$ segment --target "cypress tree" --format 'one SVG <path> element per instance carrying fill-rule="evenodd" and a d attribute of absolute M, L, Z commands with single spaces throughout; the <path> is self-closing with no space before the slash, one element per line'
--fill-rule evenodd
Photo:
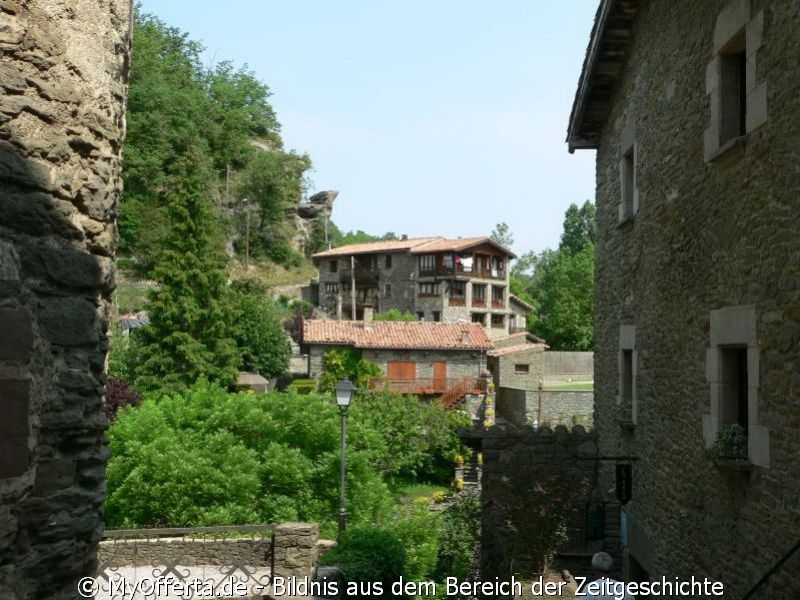
<path fill-rule="evenodd" d="M 165 197 L 169 223 L 169 233 L 157 257 L 153 277 L 159 285 L 150 292 L 147 306 L 150 322 L 141 332 L 142 347 L 137 372 L 137 388 L 175 392 L 193 384 L 200 376 L 228 387 L 234 383 L 241 359 L 232 336 L 227 284 L 226 257 L 210 199 L 211 168 L 197 142 L 190 142 L 186 150 L 171 167 Z"/>

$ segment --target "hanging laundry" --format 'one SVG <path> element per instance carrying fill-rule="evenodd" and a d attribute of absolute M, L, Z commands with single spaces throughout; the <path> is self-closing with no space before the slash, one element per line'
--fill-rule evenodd
<path fill-rule="evenodd" d="M 473 258 L 471 257 L 464 257 L 460 259 L 463 266 L 465 272 L 471 272 L 472 270 L 473 262 Z"/>

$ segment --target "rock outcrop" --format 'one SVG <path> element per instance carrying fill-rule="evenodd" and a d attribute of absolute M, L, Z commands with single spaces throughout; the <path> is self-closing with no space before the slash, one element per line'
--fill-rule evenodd
<path fill-rule="evenodd" d="M 292 247 L 300 253 L 307 254 L 315 227 L 320 226 L 325 226 L 331 215 L 333 204 L 339 192 L 335 191 L 322 191 L 312 195 L 308 200 L 287 208 L 287 219 L 293 221 L 295 233 L 292 240 Z"/>

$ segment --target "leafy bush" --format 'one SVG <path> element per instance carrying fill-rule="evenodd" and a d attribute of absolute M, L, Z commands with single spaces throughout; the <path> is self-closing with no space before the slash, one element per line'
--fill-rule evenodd
<path fill-rule="evenodd" d="M 437 557 L 439 549 L 439 530 L 441 517 L 429 511 L 427 503 L 413 503 L 404 518 L 396 519 L 389 524 L 387 528 L 392 533 L 401 541 L 406 552 L 406 556 L 403 566 L 404 577 L 417 581 L 428 580 L 434 573 L 437 563 Z"/>
<path fill-rule="evenodd" d="M 481 511 L 480 497 L 476 491 L 467 491 L 457 495 L 452 505 L 442 512 L 436 572 L 439 578 L 449 577 L 465 578 L 476 556 L 478 543 L 480 535 Z"/>
<path fill-rule="evenodd" d="M 357 388 L 362 390 L 366 389 L 370 378 L 379 376 L 383 373 L 378 365 L 361 358 L 361 351 L 351 348 L 327 349 L 323 357 L 323 374 L 319 380 L 319 391 L 324 392 L 332 392 L 336 384 L 343 378 L 347 377 Z"/>
<path fill-rule="evenodd" d="M 374 316 L 374 320 L 379 321 L 403 321 L 410 322 L 419 320 L 416 315 L 408 311 L 403 312 L 397 309 L 391 309 L 381 313 L 376 313 Z"/>
<path fill-rule="evenodd" d="M 336 564 L 340 566 L 347 582 L 379 582 L 383 584 L 383 597 L 391 596 L 390 585 L 402 576 L 406 557 L 405 549 L 400 539 L 390 531 L 369 526 L 350 527 L 342 537 L 338 545 L 322 557 L 321 564 Z"/>
<path fill-rule="evenodd" d="M 243 370 L 257 373 L 268 378 L 279 375 L 287 370 L 291 354 L 291 347 L 282 325 L 284 311 L 275 301 L 264 295 L 266 291 L 253 288 L 246 282 L 232 287 L 232 300 L 234 312 L 232 334 L 242 358 L 242 366 Z"/>
<path fill-rule="evenodd" d="M 105 412 L 110 422 L 113 422 L 119 409 L 125 406 L 136 407 L 141 401 L 141 394 L 131 388 L 130 383 L 113 378 L 108 381 L 106 386 L 105 403 Z"/>

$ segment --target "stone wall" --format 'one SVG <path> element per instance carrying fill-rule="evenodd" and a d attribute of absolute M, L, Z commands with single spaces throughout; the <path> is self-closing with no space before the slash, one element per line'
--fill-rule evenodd
<path fill-rule="evenodd" d="M 96 548 L 102 529 L 106 420 L 102 406 L 110 297 L 114 287 L 115 218 L 121 189 L 120 153 L 123 136 L 131 13 L 130 0 L 35 0 L 0 0 L 0 332 L 0 596 L 6 599 L 74 598 L 78 578 L 95 570 Z"/>
<path fill-rule="evenodd" d="M 797 139 L 800 135 L 800 71 L 797 67 L 797 44 L 800 21 L 799 3 L 758 0 L 677 0 L 673 2 L 638 1 L 627 63 L 613 91 L 597 154 L 597 230 L 595 388 L 601 452 L 621 452 L 641 457 L 633 469 L 633 499 L 628 506 L 630 556 L 652 577 L 706 577 L 725 582 L 725 597 L 740 597 L 800 539 L 800 403 L 800 225 Z M 747 351 L 750 471 L 736 473 L 716 465 L 704 452 L 714 436 L 704 438 L 704 425 L 719 410 L 712 399 L 719 383 L 712 321 L 722 308 L 745 307 L 754 318 L 749 324 L 731 323 L 724 331 L 732 336 L 746 328 L 752 331 Z M 731 144 L 728 152 L 715 157 L 704 155 L 704 142 L 718 108 L 714 103 L 719 45 L 739 28 L 746 37 L 748 81 L 767 91 L 754 105 L 767 121 Z M 622 348 L 632 348 L 635 354 L 635 429 L 620 428 L 618 404 Z M 624 146 L 634 148 L 637 213 L 621 223 L 620 165 Z M 769 590 L 778 598 L 800 597 L 796 558 L 773 575 Z M 605 469 L 606 489 L 613 483 L 613 473 Z"/>
<path fill-rule="evenodd" d="M 594 375 L 594 352 L 573 352 L 547 351 L 544 357 L 544 373 L 545 383 L 569 382 L 578 381 L 593 381 Z"/>
<path fill-rule="evenodd" d="M 541 426 L 553 427 L 559 425 L 569 426 L 580 425 L 588 429 L 593 426 L 594 392 L 554 391 L 538 391 L 500 387 L 497 393 L 497 415 L 517 426 L 526 426 L 536 423 Z M 539 414 L 541 403 L 541 419 Z"/>
<path fill-rule="evenodd" d="M 529 578 L 535 571 L 530 561 L 530 550 L 537 545 L 535 539 L 529 539 L 530 532 L 525 525 L 536 519 L 546 502 L 539 502 L 543 492 L 555 490 L 564 502 L 557 514 L 563 517 L 569 530 L 576 531 L 585 526 L 584 515 L 585 505 L 594 489 L 597 435 L 577 426 L 570 431 L 563 427 L 558 427 L 553 431 L 546 428 L 539 431 L 495 428 L 482 431 L 480 441 L 483 454 L 482 489 L 482 503 L 481 578 L 499 577 L 506 580 L 512 575 Z M 604 549 L 615 556 L 619 555 L 618 523 L 619 505 L 610 501 L 605 506 L 606 520 L 605 539 L 594 544 L 579 563 L 581 569 L 586 569 L 592 551 Z M 508 526 L 509 518 L 518 525 L 515 529 Z"/>
<path fill-rule="evenodd" d="M 204 565 L 262 567 L 270 566 L 269 545 L 269 532 L 265 532 L 265 537 L 215 539 L 169 538 L 135 539 L 112 539 L 101 542 L 98 551 L 99 562 L 111 568 L 127 566 L 156 566 L 174 563 L 175 558 L 182 557 L 180 564 L 185 566 Z M 287 523 L 274 526 L 275 542 L 275 574 L 282 576 L 312 577 L 318 558 L 319 525 L 306 523 Z"/>

